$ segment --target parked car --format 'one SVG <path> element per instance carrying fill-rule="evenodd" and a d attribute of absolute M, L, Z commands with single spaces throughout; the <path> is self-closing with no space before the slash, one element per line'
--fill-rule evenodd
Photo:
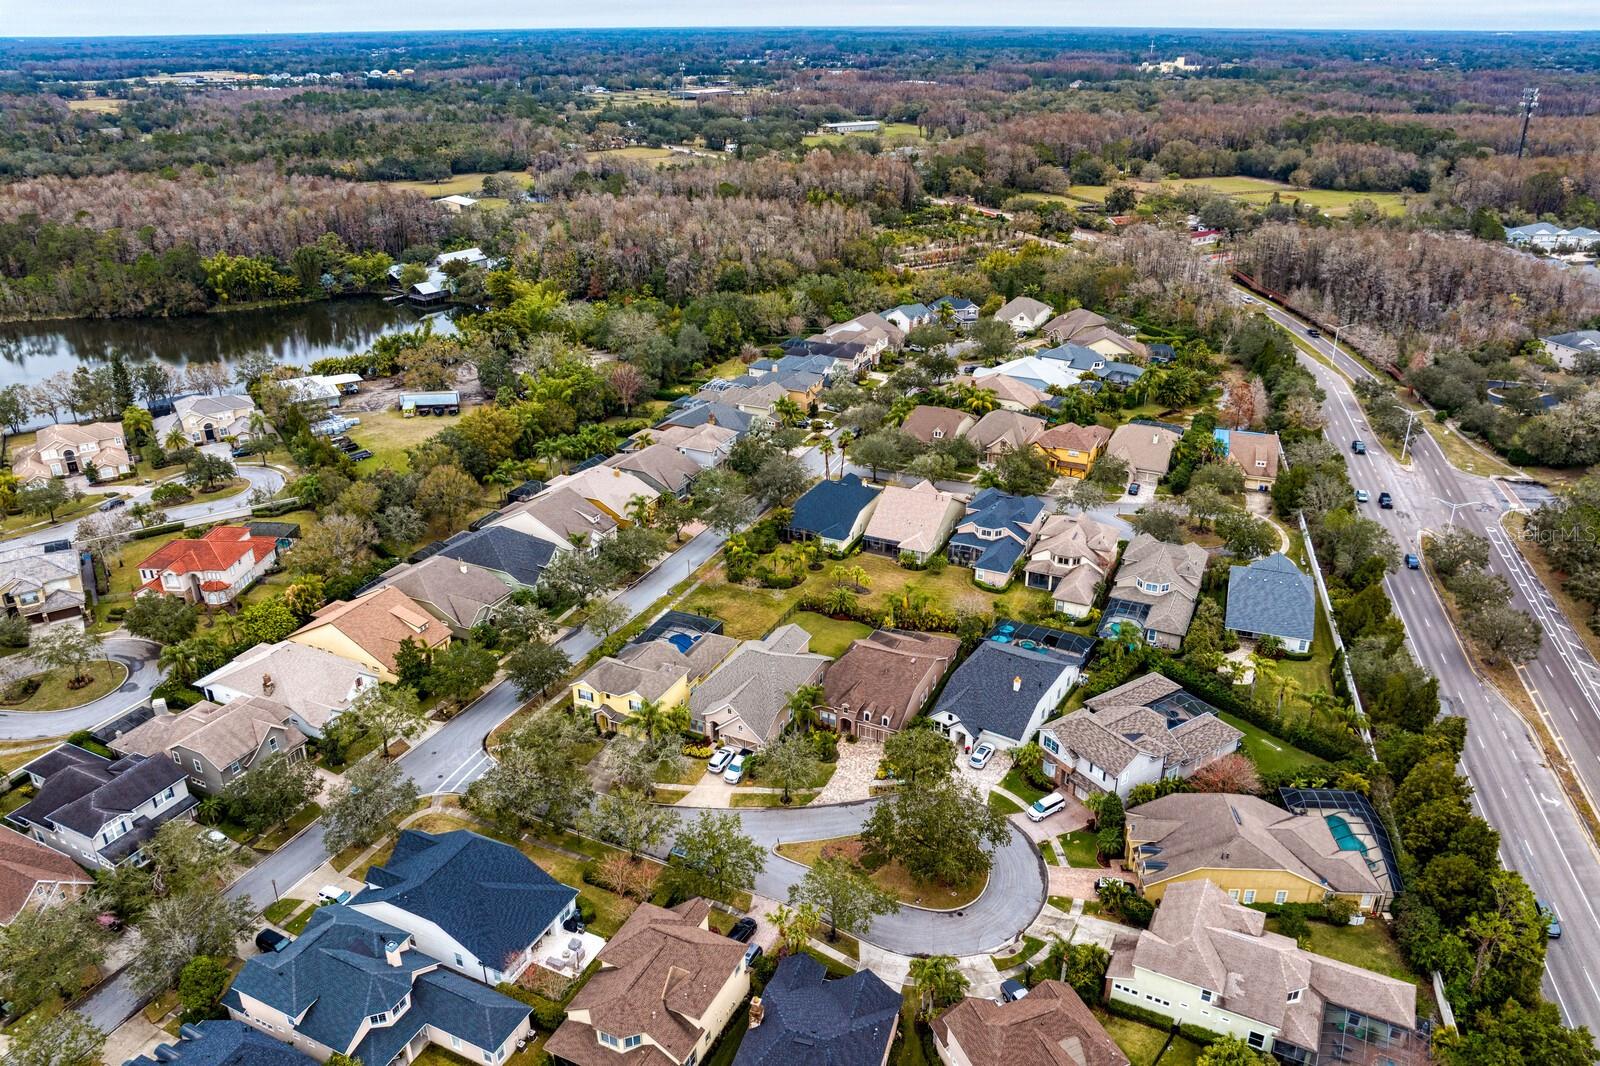
<path fill-rule="evenodd" d="M 975 769 L 983 769 L 994 755 L 995 750 L 994 746 L 988 743 L 981 743 L 974 749 L 969 757 L 969 765 Z"/>
<path fill-rule="evenodd" d="M 741 918 L 733 925 L 728 933 L 728 937 L 741 943 L 748 943 L 756 931 L 757 923 L 753 918 L 747 916 Z"/>
<path fill-rule="evenodd" d="M 1379 507 L 1385 509 L 1393 509 L 1393 500 L 1392 495 L 1388 492 L 1381 492 L 1378 499 Z"/>
<path fill-rule="evenodd" d="M 745 951 L 744 960 L 744 966 L 748 970 L 763 953 L 763 949 L 760 945 L 750 944 Z"/>
<path fill-rule="evenodd" d="M 342 904 L 348 901 L 352 895 L 348 890 L 344 890 L 334 885 L 324 885 L 318 891 L 317 901 L 319 905 L 334 904 Z"/>
<path fill-rule="evenodd" d="M 1139 496 L 1141 489 L 1141 485 L 1138 483 L 1131 483 L 1128 488 L 1128 496 Z"/>
<path fill-rule="evenodd" d="M 1062 810 L 1066 804 L 1066 799 L 1060 792 L 1052 792 L 1034 803 L 1027 809 L 1027 815 L 1031 821 L 1038 822 Z"/>
<path fill-rule="evenodd" d="M 261 952 L 278 952 L 283 950 L 292 943 L 292 938 L 272 928 L 263 928 L 256 934 L 255 945 Z"/>
<path fill-rule="evenodd" d="M 1003 981 L 1000 990 L 1000 1003 L 1011 1003 L 1026 997 L 1028 993 L 1027 987 L 1014 978 Z"/>
<path fill-rule="evenodd" d="M 1366 446 L 1363 440 L 1356 439 L 1351 442 L 1351 449 L 1354 454 L 1366 454 Z"/>
<path fill-rule="evenodd" d="M 714 774 L 718 774 L 724 771 L 734 756 L 735 749 L 728 747 L 721 747 L 708 759 L 707 772 Z"/>
<path fill-rule="evenodd" d="M 123 507 L 127 505 L 127 500 L 120 498 L 111 498 L 100 504 L 97 510 L 101 512 L 108 512 Z"/>
<path fill-rule="evenodd" d="M 745 757 L 743 753 L 737 753 L 727 766 L 723 776 L 724 782 L 737 785 L 742 779 L 745 769 Z"/>
<path fill-rule="evenodd" d="M 1355 498 L 1358 503 L 1366 503 L 1370 501 L 1370 495 L 1368 491 L 1363 489 L 1355 489 Z"/>
<path fill-rule="evenodd" d="M 1562 928 L 1554 908 L 1540 899 L 1536 898 L 1536 906 L 1540 916 L 1546 923 L 1547 936 L 1552 939 L 1559 939 L 1562 934 Z"/>
<path fill-rule="evenodd" d="M 1420 560 L 1419 556 L 1413 553 L 1409 553 L 1405 555 L 1405 564 L 1408 569 L 1416 570 L 1420 570 Z"/>

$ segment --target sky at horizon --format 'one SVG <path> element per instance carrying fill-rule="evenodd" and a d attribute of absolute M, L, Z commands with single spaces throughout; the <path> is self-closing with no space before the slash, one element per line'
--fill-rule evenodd
<path fill-rule="evenodd" d="M 233 0 L 227 3 L 204 0 L 0 0 L 0 33 L 7 37 L 66 37 L 488 29 L 921 26 L 1138 27 L 1221 29 L 1564 31 L 1600 30 L 1600 3 L 1595 0 L 1536 0 L 1514 5 L 1495 0 L 1349 0 L 1335 5 L 1309 5 L 1288 9 L 1278 0 L 1129 0 L 1113 5 L 1054 0 L 1002 0 L 978 8 L 951 0 L 889 0 L 873 4 L 820 0 L 804 5 L 735 3 L 728 0 L 662 0 L 646 5 L 633 0 L 592 0 L 584 5 L 465 0 L 442 6 L 403 6 L 388 0 Z"/>

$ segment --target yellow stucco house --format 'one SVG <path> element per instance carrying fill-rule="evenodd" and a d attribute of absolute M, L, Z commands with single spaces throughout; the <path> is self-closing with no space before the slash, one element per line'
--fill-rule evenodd
<path fill-rule="evenodd" d="M 1311 810 L 1297 815 L 1250 795 L 1219 793 L 1175 793 L 1127 810 L 1125 865 L 1137 874 L 1146 898 L 1158 902 L 1171 884 L 1209 880 L 1239 903 L 1321 903 L 1331 897 L 1347 898 L 1367 914 L 1382 910 L 1392 895 L 1387 867 L 1378 842 L 1365 832 L 1359 814 Z"/>
<path fill-rule="evenodd" d="M 292 642 L 321 649 L 374 670 L 382 682 L 396 683 L 396 655 L 402 643 L 409 639 L 431 649 L 447 645 L 452 637 L 449 627 L 397 588 L 386 586 L 349 601 L 335 601 L 318 610 L 308 623 L 287 638 Z"/>
<path fill-rule="evenodd" d="M 715 633 L 698 634 L 686 650 L 669 639 L 650 640 L 622 648 L 616 656 L 603 657 L 571 686 L 571 700 L 576 711 L 593 716 L 601 732 L 628 731 L 633 716 L 646 701 L 670 707 L 688 703 L 691 691 L 739 646 L 738 640 Z"/>
<path fill-rule="evenodd" d="M 1080 426 L 1074 423 L 1066 423 L 1047 430 L 1032 441 L 1033 445 L 1055 473 L 1081 479 L 1087 477 L 1094 464 L 1104 451 L 1111 436 L 1111 430 L 1099 425 Z"/>

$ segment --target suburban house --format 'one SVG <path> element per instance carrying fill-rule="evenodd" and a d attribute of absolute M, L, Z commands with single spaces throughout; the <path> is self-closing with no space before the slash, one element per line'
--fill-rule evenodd
<path fill-rule="evenodd" d="M 1115 529 L 1084 514 L 1071 515 L 1057 514 L 1046 517 L 1028 554 L 1024 570 L 1027 587 L 1051 592 L 1055 610 L 1074 619 L 1082 619 L 1089 615 L 1116 563 L 1119 535 Z"/>
<path fill-rule="evenodd" d="M 321 737 L 327 724 L 344 711 L 362 691 L 379 684 L 380 670 L 316 647 L 288 641 L 255 645 L 215 671 L 197 680 L 193 687 L 205 693 L 206 698 L 220 705 L 251 697 L 268 697 L 290 708 L 294 726 L 309 737 Z"/>
<path fill-rule="evenodd" d="M 1105 365 L 1094 372 L 1095 376 L 1105 383 L 1124 387 L 1134 384 L 1144 375 L 1144 368 L 1136 364 L 1119 361 L 1108 361 Z"/>
<path fill-rule="evenodd" d="M 881 489 L 864 483 L 858 475 L 849 473 L 836 480 L 823 480 L 809 489 L 795 501 L 785 535 L 790 540 L 817 540 L 824 548 L 843 553 L 860 539 L 878 504 Z"/>
<path fill-rule="evenodd" d="M 531 589 L 536 587 L 543 573 L 562 546 L 509 525 L 500 524 L 461 532 L 446 540 L 434 557 L 477 566 L 491 572 L 508 586 Z"/>
<path fill-rule="evenodd" d="M 851 644 L 844 654 L 827 666 L 823 678 L 825 706 L 821 713 L 822 720 L 842 734 L 879 742 L 904 728 L 925 707 L 959 652 L 959 641 L 950 636 L 928 633 L 880 629 Z"/>
<path fill-rule="evenodd" d="M 798 625 L 785 623 L 760 640 L 745 641 L 690 694 L 691 729 L 714 740 L 722 740 L 756 749 L 776 739 L 790 721 L 789 697 L 800 687 L 820 682 L 829 659 L 809 651 L 810 634 Z"/>
<path fill-rule="evenodd" d="M 1070 422 L 1053 427 L 1036 437 L 1033 444 L 1053 471 L 1074 478 L 1086 478 L 1105 448 L 1111 436 L 1111 430 L 1096 424 L 1081 426 Z"/>
<path fill-rule="evenodd" d="M 942 440 L 952 439 L 963 436 L 976 424 L 976 419 L 969 413 L 951 408 L 928 405 L 919 405 L 910 412 L 900 427 L 903 432 L 925 445 L 930 445 Z"/>
<path fill-rule="evenodd" d="M 1316 596 L 1312 578 L 1300 570 L 1295 563 L 1279 552 L 1246 565 L 1230 567 L 1225 624 L 1226 628 L 1247 640 L 1270 636 L 1278 638 L 1286 651 L 1297 654 L 1310 652 L 1315 635 Z"/>
<path fill-rule="evenodd" d="M 1038 357 L 1058 361 L 1083 374 L 1094 373 L 1104 368 L 1107 362 L 1106 356 L 1092 349 L 1073 343 L 1065 343 L 1055 347 L 1039 350 L 1035 353 Z"/>
<path fill-rule="evenodd" d="M 12 451 L 11 472 L 23 485 L 35 486 L 51 479 L 83 475 L 92 465 L 101 479 L 108 479 L 131 473 L 134 467 L 119 423 L 105 422 L 84 424 L 58 423 L 38 430 L 33 443 L 19 446 Z"/>
<path fill-rule="evenodd" d="M 614 517 L 570 488 L 548 488 L 533 499 L 506 510 L 496 524 L 519 530 L 557 545 L 579 545 L 591 552 L 597 551 L 601 541 L 615 534 L 619 525 Z"/>
<path fill-rule="evenodd" d="M 385 586 L 348 601 L 335 601 L 319 609 L 308 623 L 290 635 L 289 641 L 333 653 L 376 672 L 381 681 L 396 682 L 396 654 L 402 643 L 408 640 L 429 649 L 447 645 L 451 638 L 450 628 L 393 586 Z"/>
<path fill-rule="evenodd" d="M 980 380 L 972 378 L 956 379 L 959 383 L 972 384 L 993 394 L 1000 408 L 1011 411 L 1026 412 L 1042 406 L 1048 406 L 1057 399 L 1042 388 L 1017 378 L 1002 374 L 985 376 Z"/>
<path fill-rule="evenodd" d="M 204 700 L 179 713 L 157 714 L 128 732 L 112 739 L 109 745 L 118 756 L 134 755 L 170 759 L 187 774 L 190 789 L 215 796 L 258 761 L 279 753 L 296 760 L 305 758 L 306 736 L 293 723 L 293 711 L 269 697 L 249 696 L 221 705 Z"/>
<path fill-rule="evenodd" d="M 490 619 L 496 609 L 508 600 L 514 586 L 489 568 L 442 555 L 435 555 L 416 564 L 407 566 L 386 576 L 385 583 L 397 588 L 455 630 L 464 631 Z"/>
<path fill-rule="evenodd" d="M 748 376 L 732 379 L 709 395 L 721 402 L 731 405 L 758 420 L 768 420 L 775 404 L 782 399 L 790 398 L 789 388 L 776 380 L 756 379 Z"/>
<path fill-rule="evenodd" d="M 548 1040 L 544 1048 L 558 1066 L 626 1066 L 647 1062 L 667 1066 L 691 1066 L 702 1061 L 749 992 L 750 976 L 745 961 L 745 945 L 709 929 L 710 904 L 697 898 L 668 909 L 642 902 L 598 955 L 600 966 L 566 1006 L 567 1018 Z"/>
<path fill-rule="evenodd" d="M 1282 453 L 1281 443 L 1278 434 L 1216 428 L 1213 435 L 1222 445 L 1226 459 L 1242 471 L 1247 490 L 1269 491 L 1276 478 Z"/>
<path fill-rule="evenodd" d="M 1416 985 L 1300 949 L 1293 938 L 1265 931 L 1266 914 L 1235 902 L 1208 881 L 1176 883 L 1168 888 L 1147 930 L 1117 937 L 1107 975 L 1106 996 L 1207 1030 L 1244 1039 L 1251 1048 L 1285 1062 L 1305 1064 L 1358 1063 L 1367 1066 L 1409 1066 L 1429 1061 L 1427 1039 L 1416 1032 Z"/>
<path fill-rule="evenodd" d="M 1129 1066 L 1129 1060 L 1069 985 L 1049 978 L 1032 987 L 1026 997 L 1007 1003 L 972 997 L 962 999 L 933 1022 L 935 1048 L 944 1066 Z"/>
<path fill-rule="evenodd" d="M 315 1066 L 315 1059 L 269 1035 L 240 1022 L 229 1020 L 208 1020 L 197 1023 L 180 1025 L 177 1043 L 160 1043 L 147 1055 L 141 1055 L 127 1061 L 124 1066 L 256 1066 Z"/>
<path fill-rule="evenodd" d="M 934 321 L 935 311 L 920 302 L 898 306 L 881 313 L 881 317 L 894 325 L 905 333 L 909 333 L 914 327 Z"/>
<path fill-rule="evenodd" d="M 1125 800 L 1135 786 L 1175 777 L 1188 777 L 1200 767 L 1237 750 L 1244 734 L 1218 717 L 1214 709 L 1185 692 L 1176 682 L 1153 672 L 1086 700 L 1084 707 L 1046 726 L 1039 741 L 1045 753 L 1045 771 L 1064 791 L 1080 799 L 1112 791 Z"/>
<path fill-rule="evenodd" d="M 1044 335 L 1054 344 L 1064 344 L 1078 334 L 1095 328 L 1108 326 L 1109 322 L 1106 318 L 1086 308 L 1079 307 L 1052 318 L 1043 328 Z"/>
<path fill-rule="evenodd" d="M 1172 452 L 1181 435 L 1181 431 L 1175 428 L 1148 422 L 1135 421 L 1116 427 L 1105 447 L 1104 453 L 1127 463 L 1129 482 L 1153 486 L 1166 475 L 1170 467 Z"/>
<path fill-rule="evenodd" d="M 1016 297 L 1003 304 L 996 312 L 994 317 L 1010 326 L 1017 335 L 1021 336 L 1039 329 L 1052 316 L 1052 307 L 1038 300 L 1028 297 Z"/>
<path fill-rule="evenodd" d="M 692 639 L 676 634 L 663 639 L 634 642 L 619 650 L 615 656 L 602 657 L 571 686 L 573 709 L 593 717 L 602 734 L 626 727 L 646 700 L 669 708 L 690 702 L 690 693 L 740 645 L 737 640 L 718 633 L 695 634 Z"/>
<path fill-rule="evenodd" d="M 1104 356 L 1110 361 L 1147 360 L 1150 354 L 1146 345 L 1113 329 L 1107 324 L 1089 327 L 1074 333 L 1068 338 L 1071 343 L 1087 348 Z"/>
<path fill-rule="evenodd" d="M 1023 451 L 1046 429 L 1046 422 L 1040 418 L 1001 408 L 987 413 L 963 435 L 976 446 L 983 462 L 993 463 L 1006 453 Z"/>
<path fill-rule="evenodd" d="M 72 744 L 63 744 L 20 768 L 37 791 L 34 797 L 9 815 L 10 821 L 27 829 L 35 838 L 91 869 L 111 869 L 126 861 L 141 862 L 140 850 L 162 824 L 190 813 L 198 803 L 187 787 L 184 771 L 169 759 L 133 755 L 111 760 Z"/>
<path fill-rule="evenodd" d="M 1600 243 L 1600 232 L 1586 227 L 1566 228 L 1542 222 L 1506 229 L 1506 241 L 1514 246 L 1533 249 L 1541 252 L 1572 251 L 1588 251 Z"/>
<path fill-rule="evenodd" d="M 655 445 L 669 446 L 696 462 L 703 469 L 718 465 L 725 460 L 740 434 L 732 429 L 709 423 L 697 426 L 664 426 L 645 431 Z"/>
<path fill-rule="evenodd" d="M 895 557 L 908 553 L 917 563 L 923 563 L 942 548 L 964 509 L 961 497 L 936 488 L 931 482 L 924 480 L 911 487 L 891 485 L 884 488 L 863 532 L 862 550 Z"/>
<path fill-rule="evenodd" d="M 158 548 L 139 564 L 138 574 L 142 584 L 135 589 L 135 595 L 160 594 L 176 596 L 194 604 L 210 607 L 232 606 L 247 588 L 277 565 L 278 543 L 276 537 L 255 537 L 247 527 L 219 524 L 197 539 L 179 537 Z"/>
<path fill-rule="evenodd" d="M 1245 905 L 1257 902 L 1319 904 L 1331 897 L 1347 898 L 1367 914 L 1382 910 L 1390 897 L 1374 873 L 1382 865 L 1354 846 L 1342 820 L 1331 820 L 1319 813 L 1292 813 L 1256 796 L 1219 793 L 1172 794 L 1127 810 L 1126 868 L 1137 873 L 1144 897 L 1158 902 L 1171 884 L 1207 880 Z"/>
<path fill-rule="evenodd" d="M 897 1030 L 903 994 L 866 969 L 832 980 L 822 964 L 805 953 L 784 956 L 760 996 L 751 1001 L 748 1027 L 732 1066 L 793 1066 L 798 1063 L 811 1063 L 817 1066 L 885 1066 Z"/>
<path fill-rule="evenodd" d="M 1587 329 L 1543 337 L 1541 341 L 1546 351 L 1563 370 L 1573 370 L 1578 368 L 1580 357 L 1600 355 L 1600 330 Z"/>
<path fill-rule="evenodd" d="M 1171 544 L 1144 533 L 1134 535 L 1125 550 L 1101 618 L 1101 636 L 1111 636 L 1123 623 L 1141 629 L 1147 644 L 1174 650 L 1180 647 L 1193 616 L 1207 560 L 1206 550 L 1195 544 Z"/>
<path fill-rule="evenodd" d="M 669 408 L 670 413 L 657 423 L 657 427 L 676 426 L 691 428 L 704 425 L 712 425 L 732 430 L 741 437 L 750 430 L 755 420 L 753 416 L 728 403 L 720 401 L 714 393 L 701 392 L 677 401 Z"/>
<path fill-rule="evenodd" d="M 950 677 L 931 714 L 932 721 L 964 751 L 984 741 L 1007 751 L 1029 741 L 1076 683 L 1094 643 L 1087 638 L 1073 638 L 1065 633 L 1056 648 L 1034 641 L 1031 648 L 996 633 L 996 639 L 984 639 Z"/>
<path fill-rule="evenodd" d="M 687 492 L 691 482 L 705 468 L 699 461 L 667 443 L 654 443 L 638 450 L 621 452 L 607 458 L 601 465 L 627 471 L 637 476 L 650 485 L 655 495 L 668 494 L 682 496 Z M 709 431 L 715 431 L 715 427 L 704 427 Z"/>
<path fill-rule="evenodd" d="M 192 444 L 201 445 L 214 443 L 230 438 L 247 441 L 255 434 L 250 422 L 257 409 L 249 396 L 240 394 L 183 396 L 173 401 L 173 413 L 153 419 L 154 440 L 163 447 L 175 428 Z"/>
<path fill-rule="evenodd" d="M 372 865 L 364 876 L 365 887 L 347 904 L 352 910 L 409 934 L 415 948 L 450 969 L 491 986 L 513 981 L 536 959 L 535 947 L 543 940 L 562 936 L 564 922 L 576 915 L 576 890 L 555 880 L 515 847 L 464 829 L 438 834 L 407 828 L 399 833 L 390 857 L 381 865 Z"/>
<path fill-rule="evenodd" d="M 566 488 L 572 490 L 621 524 L 631 524 L 630 508 L 637 497 L 652 502 L 660 493 L 631 471 L 598 465 L 575 473 L 562 475 L 550 481 L 552 489 Z"/>
<path fill-rule="evenodd" d="M 965 515 L 958 523 L 948 545 L 947 556 L 951 563 L 973 569 L 975 580 L 988 588 L 1003 589 L 1010 584 L 1014 568 L 1026 555 L 1038 534 L 1052 505 L 1048 499 L 1038 496 L 1015 496 L 994 488 L 980 490 L 965 506 Z"/>
<path fill-rule="evenodd" d="M 928 305 L 933 313 L 935 321 L 939 320 L 943 308 L 948 307 L 955 323 L 964 325 L 976 322 L 979 314 L 979 306 L 971 300 L 956 297 L 944 296 Z"/>
<path fill-rule="evenodd" d="M 411 1063 L 432 1043 L 480 1063 L 501 1064 L 531 1033 L 528 1006 L 444 967 L 439 960 L 421 951 L 410 933 L 347 906 L 318 907 L 301 935 L 282 950 L 249 957 L 221 1001 L 232 1019 L 254 1026 L 322 1062 L 337 1051 L 365 1063 Z"/>
<path fill-rule="evenodd" d="M 82 621 L 86 600 L 80 554 L 68 544 L 56 551 L 46 544 L 30 544 L 0 552 L 0 613 L 22 617 L 33 625 L 47 625 L 58 621 Z"/>
<path fill-rule="evenodd" d="M 93 879 L 70 857 L 8 827 L 0 826 L 0 926 L 8 925 L 25 911 L 40 910 L 79 898 L 94 885 Z"/>
<path fill-rule="evenodd" d="M 972 373 L 974 384 L 981 388 L 988 388 L 992 378 L 1003 377 L 1014 378 L 1038 390 L 1042 393 L 1053 387 L 1065 389 L 1077 384 L 1084 375 L 1063 361 L 1041 357 L 1036 353 L 1017 357 L 991 367 L 976 367 Z"/>

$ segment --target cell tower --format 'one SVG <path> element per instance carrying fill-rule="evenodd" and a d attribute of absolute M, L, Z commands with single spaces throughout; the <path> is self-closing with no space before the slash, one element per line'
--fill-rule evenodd
<path fill-rule="evenodd" d="M 1531 115 L 1538 106 L 1540 91 L 1537 87 L 1530 87 L 1523 91 L 1520 103 L 1520 107 L 1523 117 L 1517 152 L 1517 156 L 1519 160 L 1523 157 Z"/>

